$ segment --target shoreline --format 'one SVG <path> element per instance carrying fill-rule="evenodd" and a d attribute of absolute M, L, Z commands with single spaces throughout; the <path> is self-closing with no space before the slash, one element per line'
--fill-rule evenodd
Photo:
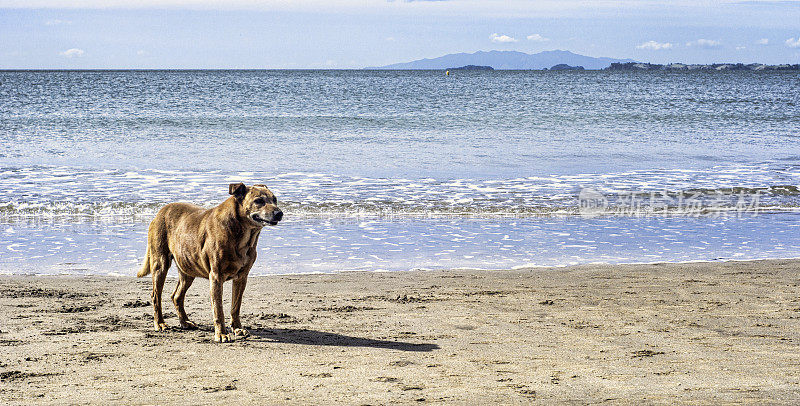
<path fill-rule="evenodd" d="M 202 328 L 195 331 L 180 330 L 169 299 L 165 299 L 166 320 L 171 329 L 161 334 L 152 330 L 152 308 L 149 301 L 150 278 L 0 275 L 0 321 L 0 344 L 5 352 L 0 358 L 0 400 L 8 404 L 73 402 L 98 404 L 213 403 L 233 400 L 255 403 L 337 403 L 382 404 L 427 402 L 436 403 L 527 403 L 531 401 L 645 403 L 706 403 L 751 402 L 789 404 L 800 401 L 800 260 L 779 260 L 576 266 L 489 271 L 450 270 L 289 275 L 251 279 L 244 296 L 242 321 L 253 335 L 230 344 L 213 344 L 207 282 L 200 280 L 188 292 L 186 304 L 190 318 Z M 167 298 L 176 281 L 171 277 L 164 290 Z M 231 284 L 225 285 L 226 316 Z"/>
<path fill-rule="evenodd" d="M 417 269 L 506 269 L 533 266 L 559 266 L 596 263 L 613 264 L 718 260 L 741 260 L 791 258 L 800 256 L 800 236 L 797 232 L 797 213 L 735 218 L 691 218 L 669 219 L 650 217 L 645 218 L 540 220 L 536 219 L 492 220 L 471 220 L 459 219 L 415 221 L 295 221 L 267 230 L 259 244 L 259 256 L 250 275 L 353 271 L 407 271 Z M 0 230 L 0 246 L 5 253 L 0 260 L 0 274 L 110 274 L 132 275 L 140 266 L 145 250 L 147 223 L 60 225 L 30 224 L 9 225 Z"/>
<path fill-rule="evenodd" d="M 259 278 L 331 275 L 338 275 L 356 273 L 370 274 L 375 273 L 405 273 L 446 272 L 450 271 L 459 272 L 503 272 L 514 271 L 567 270 L 571 268 L 594 267 L 613 267 L 663 265 L 719 264 L 732 263 L 751 263 L 779 261 L 793 261 L 800 262 L 800 257 L 783 257 L 781 258 L 725 259 L 673 261 L 633 262 L 610 263 L 600 262 L 592 262 L 580 264 L 548 265 L 525 264 L 506 268 L 488 268 L 466 267 L 438 268 L 417 268 L 393 270 L 381 269 L 370 270 L 346 269 L 329 272 L 318 271 L 310 272 L 251 274 L 248 279 Z M 136 273 L 141 265 L 139 264 L 131 270 L 130 274 L 114 272 L 105 274 L 33 273 L 6 273 L 0 268 L 0 278 L 11 277 L 85 278 L 115 278 L 126 279 L 130 278 L 137 279 Z M 177 273 L 173 264 L 166 278 L 171 279 L 177 278 Z"/>

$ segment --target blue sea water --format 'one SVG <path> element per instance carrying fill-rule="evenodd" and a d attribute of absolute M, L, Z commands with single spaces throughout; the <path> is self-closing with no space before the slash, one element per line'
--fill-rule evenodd
<path fill-rule="evenodd" d="M 591 263 L 721 260 L 800 257 L 800 75 L 795 72 L 549 72 L 527 71 L 457 72 L 448 76 L 436 71 L 0 71 L 0 273 L 135 274 L 143 255 L 147 224 L 162 204 L 184 200 L 210 207 L 226 199 L 228 182 L 265 183 L 275 192 L 286 215 L 282 223 L 263 232 L 254 274 L 453 268 L 500 268 Z"/>

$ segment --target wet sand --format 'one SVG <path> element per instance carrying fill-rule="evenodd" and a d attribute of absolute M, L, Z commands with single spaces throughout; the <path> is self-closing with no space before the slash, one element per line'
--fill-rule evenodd
<path fill-rule="evenodd" d="M 785 260 L 747 262 L 568 267 L 502 271 L 443 271 L 252 277 L 245 293 L 242 318 L 253 335 L 230 344 L 212 344 L 211 315 L 207 281 L 197 280 L 185 299 L 190 317 L 202 330 L 181 331 L 168 297 L 177 280 L 168 279 L 164 303 L 170 331 L 153 332 L 148 278 L 0 276 L 0 403 L 195 404 L 223 403 L 372 404 L 447 402 L 460 404 L 571 401 L 579 403 L 708 403 L 749 402 L 790 404 L 800 402 L 800 262 Z M 230 295 L 230 284 L 225 285 L 226 301 Z"/>

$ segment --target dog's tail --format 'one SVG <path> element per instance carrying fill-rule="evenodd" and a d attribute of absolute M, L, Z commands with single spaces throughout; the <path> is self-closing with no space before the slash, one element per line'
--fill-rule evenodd
<path fill-rule="evenodd" d="M 146 254 L 144 259 L 144 263 L 141 270 L 138 272 L 137 277 L 141 278 L 151 273 L 150 258 L 150 244 L 148 243 Z"/>

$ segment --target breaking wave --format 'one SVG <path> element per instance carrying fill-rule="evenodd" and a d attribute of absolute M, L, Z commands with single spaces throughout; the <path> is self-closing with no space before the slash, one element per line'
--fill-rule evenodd
<path fill-rule="evenodd" d="M 151 218 L 163 204 L 175 201 L 187 201 L 206 207 L 212 207 L 227 198 L 227 184 L 231 182 L 267 183 L 279 199 L 282 208 L 290 217 L 425 217 L 448 216 L 486 217 L 507 216 L 517 217 L 586 215 L 587 203 L 595 214 L 626 216 L 659 215 L 707 215 L 731 212 L 800 211 L 800 172 L 799 168 L 764 165 L 744 167 L 719 167 L 704 171 L 669 170 L 628 172 L 611 174 L 556 175 L 505 179 L 444 179 L 366 178 L 302 172 L 278 174 L 251 172 L 230 173 L 219 171 L 102 170 L 44 166 L 0 169 L 0 218 L 108 217 Z"/>

